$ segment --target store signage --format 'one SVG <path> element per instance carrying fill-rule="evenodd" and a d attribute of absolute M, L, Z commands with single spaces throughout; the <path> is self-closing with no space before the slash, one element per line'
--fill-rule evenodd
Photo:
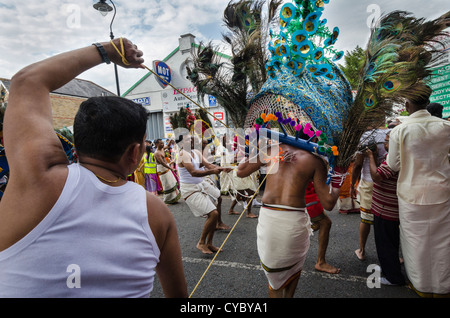
<path fill-rule="evenodd" d="M 141 97 L 143 98 L 139 98 L 133 99 L 134 102 L 140 104 L 144 106 L 150 106 L 150 98 L 148 97 Z"/>
<path fill-rule="evenodd" d="M 435 39 L 441 43 L 437 44 L 439 49 L 442 49 L 442 54 L 440 54 L 431 67 L 433 72 L 433 76 L 429 79 L 428 84 L 432 88 L 432 93 L 430 97 L 430 102 L 440 103 L 443 107 L 443 118 L 450 117 L 450 37 L 441 36 Z M 441 47 L 441 44 L 444 45 L 444 48 Z"/>
<path fill-rule="evenodd" d="M 171 83 L 172 76 L 171 75 L 171 70 L 169 66 L 165 63 L 162 61 L 154 61 L 153 64 L 153 69 L 156 74 L 157 74 L 156 78 L 157 82 L 161 85 L 162 88 L 168 87 L 166 86 Z"/>
<path fill-rule="evenodd" d="M 215 112 L 213 113 L 214 117 L 214 120 L 218 120 L 223 121 L 224 119 L 224 113 L 222 112 Z"/>

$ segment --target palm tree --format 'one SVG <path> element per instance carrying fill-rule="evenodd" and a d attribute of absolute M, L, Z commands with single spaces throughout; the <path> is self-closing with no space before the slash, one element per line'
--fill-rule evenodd
<path fill-rule="evenodd" d="M 214 96 L 226 110 L 234 127 L 243 127 L 248 108 L 249 97 L 258 93 L 267 78 L 265 63 L 268 57 L 268 42 L 269 28 L 279 21 L 277 11 L 282 2 L 281 0 L 267 0 L 267 13 L 263 15 L 264 0 L 245 0 L 235 1 L 231 0 L 225 9 L 223 20 L 228 30 L 223 36 L 224 40 L 230 47 L 232 57 L 229 62 L 221 62 L 221 57 L 211 42 L 205 45 L 201 44 L 187 62 L 187 68 L 188 78 L 197 88 L 200 101 L 206 94 Z"/>

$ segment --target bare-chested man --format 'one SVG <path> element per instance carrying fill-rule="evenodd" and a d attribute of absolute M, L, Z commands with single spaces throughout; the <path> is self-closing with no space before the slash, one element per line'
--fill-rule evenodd
<path fill-rule="evenodd" d="M 173 204 L 177 203 L 181 196 L 178 187 L 178 183 L 176 178 L 174 174 L 175 171 L 166 160 L 164 148 L 165 148 L 164 142 L 160 138 L 155 141 L 156 150 L 154 154 L 156 160 L 157 166 L 157 173 L 161 182 L 163 190 L 163 201 L 167 204 Z"/>
<path fill-rule="evenodd" d="M 340 182 L 332 178 L 332 189 L 326 184 L 327 178 L 327 166 L 323 159 L 311 153 L 285 144 L 281 144 L 282 153 L 281 158 L 287 159 L 278 161 L 277 167 L 272 159 L 268 164 L 266 186 L 262 199 L 263 205 L 260 211 L 257 232 L 258 253 L 269 282 L 269 297 L 293 297 L 310 243 L 311 224 L 305 209 L 305 191 L 309 183 L 313 181 L 319 201 L 326 210 L 332 210 L 339 197 L 339 188 Z M 258 158 L 255 160 L 244 160 L 239 166 L 237 176 L 246 177 L 267 163 Z"/>

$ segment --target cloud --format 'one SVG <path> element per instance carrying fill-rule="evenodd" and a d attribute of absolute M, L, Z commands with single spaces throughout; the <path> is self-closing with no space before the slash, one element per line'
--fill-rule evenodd
<path fill-rule="evenodd" d="M 0 62 L 0 77 L 10 78 L 22 67 L 55 54 L 109 39 L 112 14 L 103 17 L 92 7 L 96 0 L 32 0 L 22 1 L 0 0 L 0 41 L 1 45 Z M 123 36 L 129 38 L 144 51 L 145 64 L 150 67 L 153 60 L 164 58 L 178 46 L 179 35 L 189 33 L 195 35 L 198 42 L 208 42 L 213 39 L 216 44 L 221 44 L 221 33 L 226 31 L 222 21 L 223 10 L 230 0 L 144 0 L 122 1 L 116 0 L 117 13 L 113 25 L 113 32 L 115 37 Z M 327 18 L 329 27 L 339 26 L 341 33 L 335 47 L 345 51 L 354 49 L 358 45 L 364 48 L 370 32 L 367 21 L 373 12 L 367 11 L 370 5 L 378 6 L 381 13 L 396 10 L 407 10 L 420 17 L 435 18 L 443 14 L 448 7 L 447 0 L 436 0 L 424 2 L 420 0 L 340 0 L 332 0 L 325 8 L 323 17 Z M 88 79 L 116 93 L 113 65 L 102 65 L 80 75 L 80 78 Z M 121 92 L 125 91 L 146 74 L 146 70 L 127 70 L 119 68 Z"/>

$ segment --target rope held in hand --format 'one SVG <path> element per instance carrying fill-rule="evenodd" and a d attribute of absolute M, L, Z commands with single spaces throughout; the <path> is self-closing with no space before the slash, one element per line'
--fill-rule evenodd
<path fill-rule="evenodd" d="M 228 128 L 231 128 L 227 125 L 222 121 L 218 119 L 205 108 L 201 106 L 196 102 L 182 92 L 157 74 L 152 70 L 145 65 L 143 64 L 141 65 L 144 67 L 162 81 L 171 87 L 190 101 L 198 107 L 200 108 L 210 115 L 223 125 Z M 120 38 L 121 50 L 119 50 L 112 40 L 110 41 L 113 46 L 116 50 L 119 55 L 121 56 L 123 64 L 128 65 L 132 64 L 127 61 L 127 60 L 125 56 L 125 52 L 123 42 L 123 38 Z"/>
<path fill-rule="evenodd" d="M 211 261 L 198 282 L 189 296 L 190 299 L 194 293 L 208 271 L 230 236 L 245 212 L 247 211 L 248 207 L 251 203 L 270 172 L 270 168 L 268 173 L 267 173 L 263 180 L 260 184 L 250 200 L 249 201 L 228 234 L 216 253 L 216 254 Z M 185 97 L 190 101 L 213 117 L 214 118 L 216 117 L 209 112 L 209 111 L 187 96 L 177 88 L 175 87 L 157 74 L 152 70 L 143 64 L 141 65 L 146 68 L 146 69 L 156 76 L 165 83 L 174 89 Z M 121 52 L 117 47 L 112 40 L 110 41 L 113 46 L 116 50 L 119 55 L 121 56 L 123 64 L 128 66 L 130 64 L 125 57 L 125 52 L 122 38 L 120 38 Z M 226 127 L 229 128 L 226 124 L 221 121 L 222 120 L 216 119 Z M 272 164 L 271 168 L 274 166 Z"/>

